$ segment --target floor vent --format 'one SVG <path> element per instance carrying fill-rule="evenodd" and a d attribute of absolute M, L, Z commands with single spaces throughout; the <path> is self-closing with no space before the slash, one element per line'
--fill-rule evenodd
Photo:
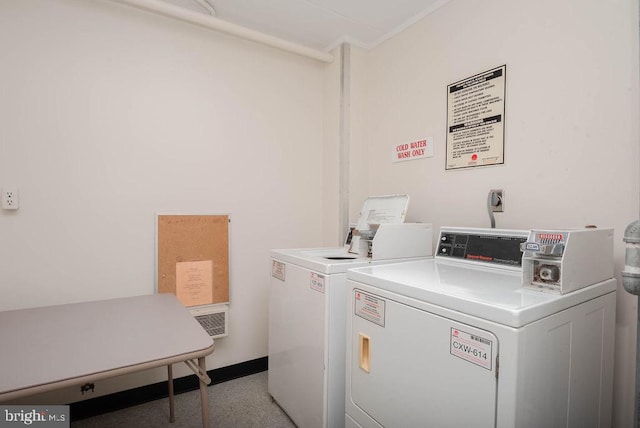
<path fill-rule="evenodd" d="M 195 318 L 209 335 L 213 338 L 218 338 L 228 336 L 228 305 L 214 305 L 214 306 L 191 308 L 190 311 Z"/>

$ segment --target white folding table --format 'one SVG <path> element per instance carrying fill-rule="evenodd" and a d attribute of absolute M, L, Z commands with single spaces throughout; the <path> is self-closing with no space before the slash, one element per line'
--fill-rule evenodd
<path fill-rule="evenodd" d="M 210 381 L 206 371 L 205 357 L 214 351 L 214 342 L 182 304 L 171 294 L 150 295 L 0 312 L 0 402 L 69 386 L 79 385 L 110 377 L 162 366 L 168 366 L 168 382 L 171 423 L 175 417 L 174 409 L 172 363 L 185 362 L 200 379 L 203 427 L 209 427 L 207 385 Z"/>

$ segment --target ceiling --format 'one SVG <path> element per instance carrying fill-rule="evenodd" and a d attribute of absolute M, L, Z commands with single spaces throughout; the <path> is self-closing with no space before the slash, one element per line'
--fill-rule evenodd
<path fill-rule="evenodd" d="M 373 47 L 409 26 L 450 0 L 161 0 L 166 2 L 208 15 L 214 10 L 216 18 L 316 49 L 327 51 L 344 42 L 365 48 Z"/>

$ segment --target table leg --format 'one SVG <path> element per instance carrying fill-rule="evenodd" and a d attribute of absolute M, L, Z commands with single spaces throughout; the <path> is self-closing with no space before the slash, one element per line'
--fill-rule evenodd
<path fill-rule="evenodd" d="M 170 364 L 166 367 L 168 367 L 168 386 L 170 414 L 169 413 L 170 419 L 171 424 L 175 421 L 174 402 L 174 387 L 172 371 L 172 365 Z"/>
<path fill-rule="evenodd" d="M 207 383 L 201 379 L 200 380 L 201 403 L 202 411 L 202 416 L 203 428 L 209 428 L 209 407 L 207 395 Z M 198 364 L 202 371 L 202 372 L 206 374 L 206 361 L 204 357 L 200 357 L 202 358 L 198 358 Z"/>

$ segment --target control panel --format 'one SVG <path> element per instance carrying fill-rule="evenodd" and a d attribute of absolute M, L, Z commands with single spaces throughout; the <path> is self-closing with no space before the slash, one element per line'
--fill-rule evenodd
<path fill-rule="evenodd" d="M 609 279 L 613 277 L 613 229 L 601 229 L 593 227 L 578 229 L 548 230 L 537 229 L 531 230 L 509 230 L 474 228 L 460 228 L 444 227 L 440 230 L 435 259 L 457 261 L 472 264 L 508 268 L 522 271 L 522 287 L 544 292 L 563 294 Z"/>
<path fill-rule="evenodd" d="M 436 257 L 441 258 L 470 261 L 505 266 L 520 267 L 522 262 L 522 255 L 521 244 L 527 241 L 528 231 L 501 230 L 495 229 L 464 229 L 442 228 L 440 233 Z"/>

